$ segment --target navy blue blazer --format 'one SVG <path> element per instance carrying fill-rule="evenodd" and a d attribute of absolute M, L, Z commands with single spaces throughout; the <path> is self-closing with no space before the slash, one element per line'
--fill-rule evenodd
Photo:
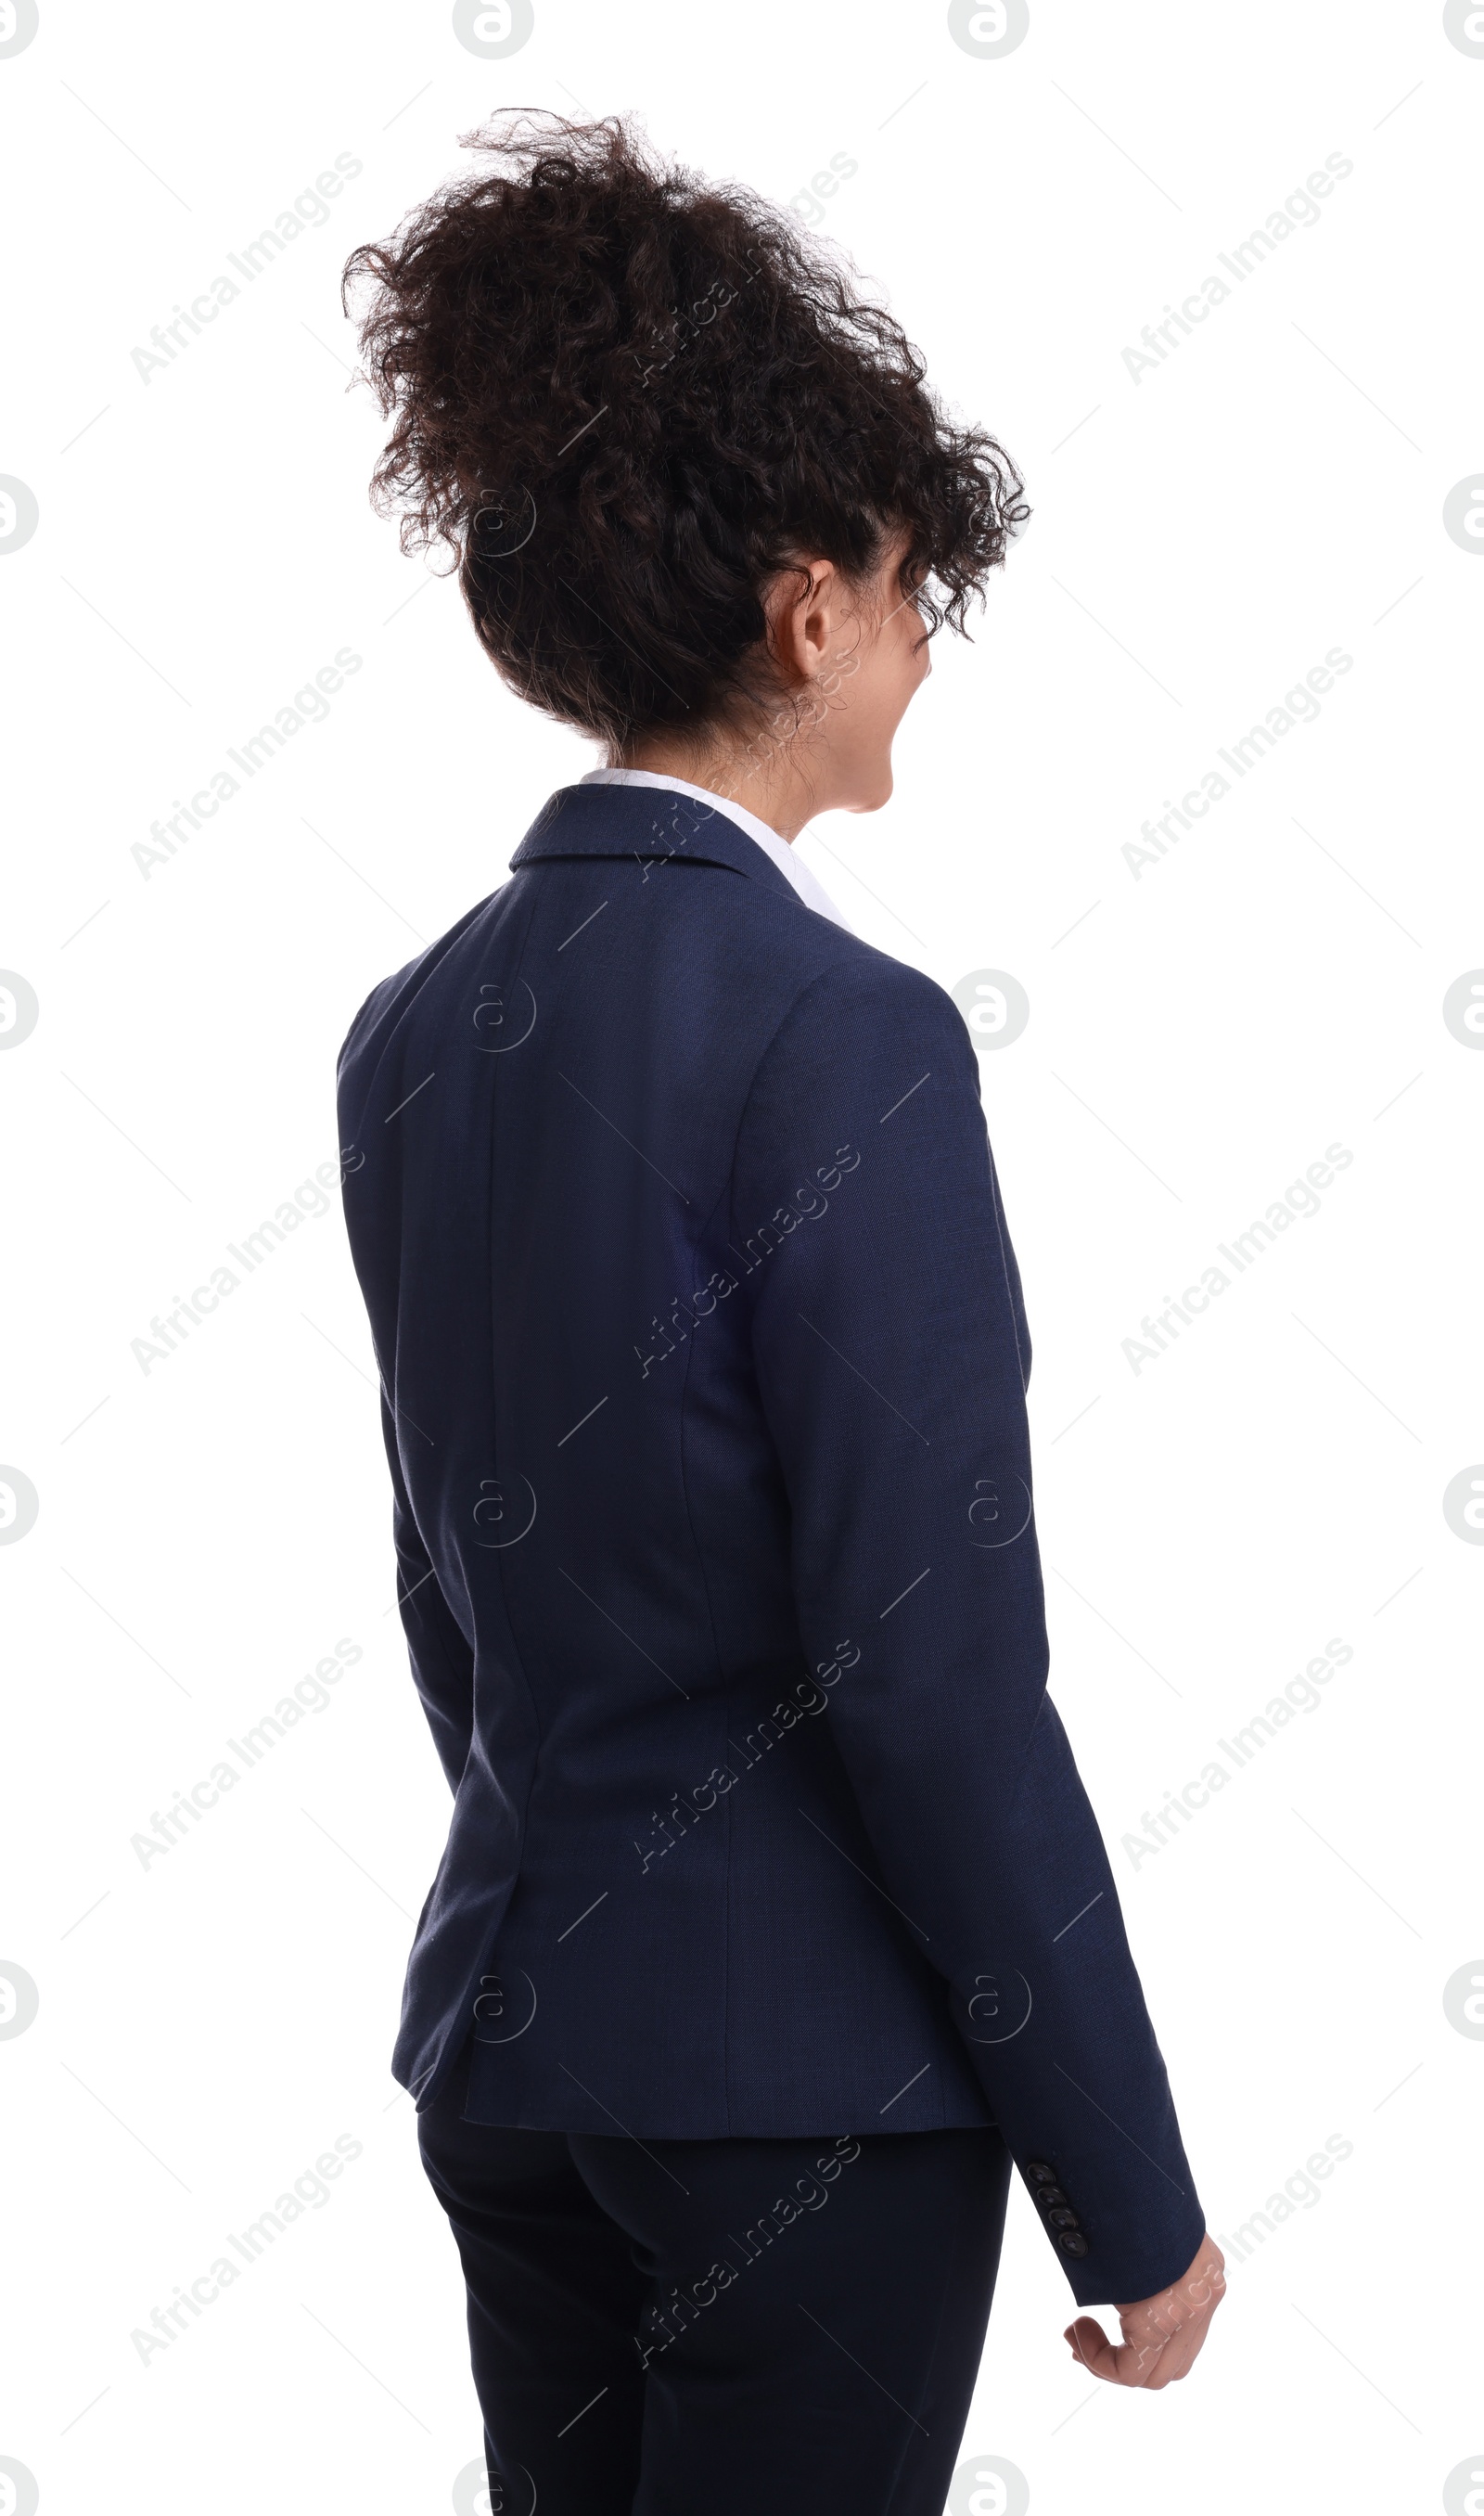
<path fill-rule="evenodd" d="M 965 1023 L 939 986 L 807 908 L 768 856 L 723 812 L 655 788 L 578 784 L 553 796 L 514 855 L 512 879 L 367 999 L 341 1053 L 339 1105 L 347 1225 L 380 1364 L 401 1606 L 415 1678 L 455 1800 L 449 1839 L 415 1935 L 393 2071 L 425 2107 L 473 2035 L 470 2118 L 510 2125 L 677 2138 L 845 2134 L 1000 2124 L 1080 2302 L 1139 2299 L 1188 2268 L 1204 2223 L 1099 1833 L 1051 1701 L 1024 1395 L 1031 1348 Z"/>

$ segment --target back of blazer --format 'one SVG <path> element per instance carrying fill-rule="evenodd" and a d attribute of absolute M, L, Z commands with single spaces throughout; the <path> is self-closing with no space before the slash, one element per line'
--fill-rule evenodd
<path fill-rule="evenodd" d="M 346 1217 L 381 1370 L 401 1606 L 417 1684 L 455 1799 L 448 1844 L 416 1932 L 393 2071 L 425 2107 L 473 2032 L 472 2119 L 642 2138 L 807 2135 L 1000 2124 L 1082 2303 L 1149 2296 L 1188 2267 L 1204 2225 L 1099 1834 L 1051 1700 L 1024 1396 L 1030 1346 L 965 1025 L 942 989 L 809 910 L 763 851 L 722 812 L 652 788 L 583 784 L 556 794 L 515 854 L 512 879 L 366 1002 L 339 1068 Z"/>

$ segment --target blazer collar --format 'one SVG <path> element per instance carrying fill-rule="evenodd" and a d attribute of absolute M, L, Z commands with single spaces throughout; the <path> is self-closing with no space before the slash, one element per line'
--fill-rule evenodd
<path fill-rule="evenodd" d="M 513 870 L 545 858 L 610 857 L 651 861 L 680 857 L 726 867 L 792 901 L 799 897 L 783 872 L 720 805 L 714 809 L 671 790 L 627 785 L 578 784 L 558 789 L 544 806 L 509 861 Z"/>

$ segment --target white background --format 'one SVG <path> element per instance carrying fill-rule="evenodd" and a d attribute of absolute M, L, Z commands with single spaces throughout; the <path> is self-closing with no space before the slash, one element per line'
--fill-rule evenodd
<path fill-rule="evenodd" d="M 0 63 L 12 382 L 0 468 L 35 493 L 40 525 L 0 566 L 12 806 L 3 962 L 37 991 L 35 1031 L 0 1059 L 10 1189 L 3 1458 L 35 1485 L 40 1517 L 0 1558 L 9 1629 L 1 1955 L 39 1987 L 35 2024 L 0 2043 L 8 2186 L 0 2451 L 35 2475 L 43 2512 L 446 2507 L 479 2445 L 455 2256 L 388 2068 L 404 1955 L 449 1813 L 399 1636 L 370 1348 L 337 1213 L 309 1219 L 174 1353 L 143 1371 L 131 1344 L 335 1152 L 334 1053 L 368 988 L 496 885 L 537 807 L 596 755 L 503 693 L 459 607 L 366 504 L 379 427 L 338 308 L 340 264 L 461 164 L 457 137 L 503 103 L 639 112 L 663 148 L 788 202 L 839 152 L 857 164 L 815 220 L 889 296 L 948 404 L 1003 436 L 1036 512 L 968 646 L 946 638 L 898 741 L 896 798 L 874 819 L 826 818 L 800 847 L 862 935 L 948 985 L 996 968 L 1028 990 L 1029 1027 L 980 1069 L 1037 1352 L 1031 1391 L 1056 1695 L 1103 1823 L 1212 2228 L 1232 2232 L 1335 2134 L 1353 2154 L 1243 2261 L 1194 2375 L 1157 2398 L 1094 2388 L 1061 2341 L 1071 2296 L 1019 2191 L 966 2449 L 1010 2460 L 1039 2516 L 1073 2510 L 1430 2509 L 1484 2439 L 1478 2381 L 1479 2041 L 1448 2023 L 1442 1987 L 1479 1954 L 1477 1609 L 1484 1555 L 1445 1524 L 1443 1489 L 1484 1453 L 1476 1340 L 1480 1056 L 1444 1027 L 1444 990 L 1482 962 L 1476 762 L 1484 558 L 1444 531 L 1444 498 L 1482 464 L 1477 323 L 1484 49 L 1450 42 L 1440 7 L 1264 0 L 1240 11 L 1033 0 L 1027 40 L 1001 59 L 966 54 L 939 8 L 758 0 L 747 11 L 540 0 L 529 43 L 493 63 L 460 46 L 445 6 L 43 7 L 36 40 Z M 147 2365 L 130 2338 L 342 2133 L 364 2145 L 330 2196 Z M 142 872 L 130 851 L 344 647 L 364 660 L 329 708 L 171 860 Z M 130 1840 L 346 1636 L 362 1660 L 170 1854 L 144 1866 Z M 1175 1839 L 1136 1864 L 1121 1840 L 1336 1636 L 1354 1658 Z M 1121 851 L 1336 646 L 1353 668 L 1179 846 L 1135 876 Z M 130 357 L 343 151 L 361 161 L 330 214 L 147 382 Z M 1123 1343 L 1337 1141 L 1352 1163 L 1208 1312 L 1135 1373 Z M 1335 151 L 1354 170 L 1197 331 L 1135 382 L 1122 356 Z"/>

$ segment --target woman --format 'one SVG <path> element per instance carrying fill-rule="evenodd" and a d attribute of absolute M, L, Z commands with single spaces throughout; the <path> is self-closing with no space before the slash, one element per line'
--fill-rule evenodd
<path fill-rule="evenodd" d="M 979 2362 L 1013 2164 L 1081 2304 L 1123 2299 L 1120 2348 L 1084 2317 L 1067 2339 L 1100 2375 L 1159 2387 L 1188 2369 L 1221 2288 L 1096 1827 L 1050 1699 L 1024 1396 L 1030 1343 L 964 1024 L 935 984 L 857 941 L 790 846 L 816 812 L 878 809 L 891 793 L 890 743 L 944 619 L 956 628 L 1027 510 L 994 440 L 945 421 L 898 326 L 776 211 L 654 161 L 630 127 L 524 117 L 482 137 L 489 163 L 350 260 L 369 369 L 392 427 L 375 483 L 410 542 L 450 546 L 475 631 L 507 686 L 601 745 L 605 765 L 551 798 L 514 854 L 512 877 L 361 1008 L 340 1065 L 348 1225 L 381 1367 L 403 1614 L 414 1672 L 455 1800 L 449 1841 L 415 1938 L 393 2068 L 418 2104 L 425 2163 L 460 2244 L 494 2504 L 512 2512 L 939 2510 Z"/>

